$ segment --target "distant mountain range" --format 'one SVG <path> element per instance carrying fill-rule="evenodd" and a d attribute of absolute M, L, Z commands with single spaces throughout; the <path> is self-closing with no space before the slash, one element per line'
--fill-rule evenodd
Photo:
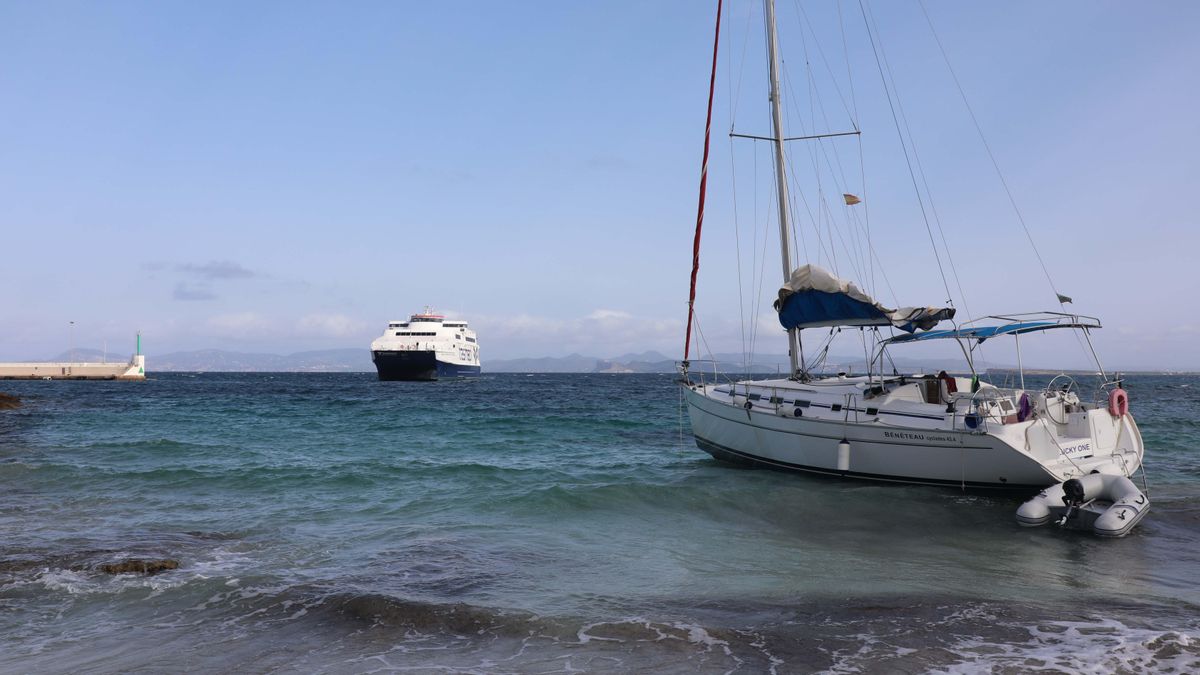
<path fill-rule="evenodd" d="M 147 357 L 147 371 L 162 371 L 237 372 L 375 372 L 369 349 L 349 348 L 299 352 L 287 355 L 233 352 L 220 350 L 207 350 L 170 353 L 159 356 L 151 355 Z"/>
<path fill-rule="evenodd" d="M 147 371 L 155 372 L 375 372 L 369 350 L 363 347 L 299 352 L 287 355 L 211 350 L 151 354 L 147 355 Z M 484 373 L 675 373 L 677 360 L 656 351 L 629 353 L 609 358 L 571 354 L 567 356 L 507 359 L 483 359 Z M 778 354 L 756 355 L 749 367 L 742 365 L 742 354 L 718 353 L 714 357 L 719 372 L 767 374 L 787 372 L 788 357 Z M 957 372 L 967 372 L 963 359 L 912 359 L 900 357 L 894 360 L 898 369 L 909 372 L 932 372 L 944 368 Z M 78 348 L 56 355 L 50 361 L 126 362 L 130 356 L 119 352 L 105 352 L 90 348 Z M 862 358 L 830 356 L 823 372 L 843 371 L 861 373 L 863 369 Z M 713 360 L 694 356 L 691 367 L 693 371 L 712 372 Z M 1012 366 L 992 364 L 991 371 L 1016 370 Z M 1027 373 L 1033 373 L 1035 368 L 1027 368 Z M 1150 372 L 1162 372 L 1156 369 L 1146 369 Z"/>
<path fill-rule="evenodd" d="M 369 349 L 349 348 L 300 352 L 287 355 L 239 352 L 220 350 L 205 350 L 147 355 L 147 371 L 152 372 L 184 371 L 189 372 L 374 372 Z M 101 350 L 79 348 L 56 356 L 51 360 L 62 361 L 99 361 L 103 358 Z M 110 353 L 106 354 L 108 362 L 122 362 L 128 359 L 127 355 Z"/>
<path fill-rule="evenodd" d="M 205 350 L 147 355 L 147 371 L 156 372 L 374 372 L 369 349 L 348 348 L 301 352 L 285 355 L 217 350 Z M 640 353 L 629 353 L 609 358 L 572 354 L 561 357 L 502 359 L 484 359 L 484 372 L 562 373 L 675 373 L 677 360 L 656 351 L 647 351 Z M 788 371 L 788 360 L 785 355 L 756 355 L 749 367 L 742 366 L 742 354 L 720 353 L 714 356 L 718 371 L 738 373 L 750 372 L 762 374 Z M 53 357 L 59 361 L 98 361 L 123 362 L 127 356 L 85 348 L 80 348 Z M 826 370 L 862 371 L 861 359 L 830 358 Z M 898 365 L 907 369 L 936 368 L 941 362 L 924 362 L 920 360 L 897 360 Z M 692 363 L 692 370 L 712 371 L 714 360 L 695 358 Z M 839 367 L 836 363 L 853 364 Z"/>
<path fill-rule="evenodd" d="M 299 352 L 287 355 L 216 350 L 204 350 L 147 355 L 147 371 L 152 372 L 375 372 L 369 350 L 363 347 Z M 654 350 L 606 358 L 575 354 L 559 357 L 539 357 L 508 359 L 483 359 L 484 373 L 675 373 L 677 360 Z M 742 354 L 719 353 L 714 356 L 718 372 L 727 373 L 773 374 L 787 372 L 788 357 L 778 354 L 756 355 L 749 367 L 742 365 Z M 899 370 L 910 372 L 934 372 L 943 368 L 959 373 L 968 371 L 963 359 L 916 359 L 897 357 L 894 363 Z M 127 362 L 129 353 L 107 352 L 91 348 L 78 348 L 55 356 L 48 361 Z M 862 373 L 863 357 L 830 356 L 822 372 L 845 372 Z M 692 359 L 691 371 L 713 372 L 713 360 L 697 356 Z M 991 364 L 991 371 L 1016 370 L 1012 365 Z M 1135 372 L 1142 369 L 1129 368 L 1121 372 Z M 1168 372 L 1149 368 L 1144 372 Z M 1031 374 L 1038 369 L 1031 367 L 1025 370 Z M 1044 372 L 1061 372 L 1052 369 Z"/>

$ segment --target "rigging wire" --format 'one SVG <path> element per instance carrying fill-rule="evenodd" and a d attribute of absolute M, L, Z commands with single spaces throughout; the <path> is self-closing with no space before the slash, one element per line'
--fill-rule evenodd
<path fill-rule="evenodd" d="M 730 133 L 732 133 L 736 123 L 737 111 L 737 107 L 740 101 L 740 95 L 741 87 L 745 71 L 745 63 L 749 40 L 750 28 L 752 24 L 752 11 L 746 13 L 747 20 L 745 31 L 743 38 L 743 48 L 741 54 L 738 70 L 738 75 L 736 91 L 731 91 L 730 102 Z M 727 59 L 727 67 L 731 68 L 731 54 L 729 49 L 726 53 Z M 727 86 L 731 88 L 733 85 L 733 79 L 731 76 L 728 81 Z M 728 13 L 733 13 L 731 8 Z M 732 69 L 730 72 L 732 76 Z"/>
<path fill-rule="evenodd" d="M 745 324 L 745 308 L 743 282 L 742 257 L 740 243 L 740 230 L 738 214 L 736 176 L 736 169 L 733 148 L 733 137 L 729 137 L 730 149 L 730 163 L 732 190 L 732 200 L 735 242 L 735 256 L 737 272 L 739 313 L 743 362 L 747 362 L 747 348 Z"/>
<path fill-rule="evenodd" d="M 839 30 L 842 38 L 843 54 L 846 65 L 847 79 L 850 92 L 850 99 L 852 108 L 851 117 L 855 130 L 860 129 L 859 122 L 859 115 L 856 98 L 851 66 L 848 49 L 848 42 L 846 38 L 842 9 L 842 0 L 838 0 L 837 7 Z"/>
<path fill-rule="evenodd" d="M 906 163 L 928 235 L 930 240 L 946 294 L 948 303 L 953 306 L 952 294 L 941 261 L 941 257 L 934 239 L 930 223 L 916 178 L 909 152 L 901 128 L 892 96 L 885 77 L 880 55 L 863 0 L 859 0 L 859 4 L 868 35 L 883 84 L 891 113 L 901 144 Z M 958 322 L 953 322 L 956 327 Z"/>
<path fill-rule="evenodd" d="M 761 277 L 761 271 L 765 266 L 766 245 L 768 225 L 764 225 L 762 256 L 760 261 L 758 238 L 759 232 L 759 191 L 758 170 L 759 158 L 757 139 L 753 143 L 753 175 L 752 179 L 753 193 L 752 198 L 753 208 L 751 253 L 750 284 L 751 292 L 750 307 L 750 337 L 747 361 L 752 360 L 756 350 L 757 340 L 757 314 L 759 306 L 759 294 L 754 291 L 762 285 L 756 283 L 754 275 L 757 270 Z"/>
<path fill-rule="evenodd" d="M 808 217 L 807 222 L 811 225 L 817 241 L 817 260 L 820 265 L 822 253 L 832 263 L 835 259 L 832 249 L 832 241 L 827 248 L 818 222 L 818 217 L 813 212 L 813 207 L 804 191 L 800 185 L 794 169 L 796 162 L 789 146 L 785 146 L 785 154 L 790 168 L 788 178 L 794 194 L 798 195 Z M 800 221 L 796 212 L 797 206 L 794 200 L 790 200 L 789 207 L 792 211 L 793 238 L 798 239 L 802 237 L 796 236 L 795 223 Z M 784 80 L 780 85 L 792 89 L 787 77 L 787 71 L 785 66 L 784 71 Z M 805 243 L 805 262 L 811 262 L 811 256 L 808 251 L 809 247 Z"/>
<path fill-rule="evenodd" d="M 852 212 L 843 210 L 843 214 L 850 225 L 850 235 L 854 245 L 847 245 L 846 236 L 840 227 L 834 228 L 835 217 L 834 210 L 825 195 L 822 176 L 821 159 L 833 177 L 835 186 L 839 183 L 837 178 L 840 171 L 842 185 L 848 185 L 842 160 L 836 146 L 833 147 L 834 159 L 829 158 L 829 148 L 818 138 L 818 147 L 809 149 L 810 160 L 818 186 L 817 204 L 811 204 L 804 191 L 800 189 L 798 177 L 794 169 L 797 165 L 794 161 L 790 162 L 792 170 L 788 172 L 789 185 L 795 186 L 795 194 L 799 195 L 817 240 L 819 254 L 824 254 L 837 273 L 838 264 L 837 243 L 848 253 L 852 265 L 861 279 L 870 265 L 864 259 L 862 240 L 863 235 L 862 226 L 853 216 Z M 816 93 L 816 86 L 812 63 L 805 45 L 805 60 L 810 90 L 810 115 L 813 121 L 812 128 L 816 130 L 817 108 L 820 107 L 820 116 L 828 127 L 828 114 L 823 101 Z M 815 40 L 814 45 L 830 77 L 845 112 L 855 130 L 858 130 L 856 115 L 852 113 L 845 95 L 837 84 L 831 65 L 812 28 L 807 26 L 805 21 L 801 21 Z M 806 262 L 812 262 L 806 238 L 799 235 L 798 231 L 797 204 L 793 199 L 789 205 L 789 210 L 792 217 L 791 230 L 795 258 L 799 260 L 802 249 Z M 751 346 L 749 350 L 744 349 L 744 354 L 748 351 L 751 356 L 756 348 L 758 327 L 757 315 L 761 305 L 756 303 L 753 314 L 755 324 L 751 330 Z M 763 277 L 761 270 L 754 302 L 761 303 L 762 297 Z M 785 62 L 783 68 L 787 86 L 794 91 Z M 739 294 L 744 295 L 741 279 L 740 256 L 739 259 Z M 875 257 L 873 249 L 868 242 L 866 258 Z M 796 5 L 797 14 L 807 18 L 802 8 Z M 738 80 L 738 90 L 740 91 L 743 73 L 739 71 Z M 796 110 L 803 129 L 805 117 Z M 737 107 L 731 106 L 731 117 L 736 114 Z M 754 245 L 755 261 L 758 262 L 757 245 Z M 747 47 L 745 43 L 742 50 L 743 62 Z M 764 247 L 762 261 L 765 266 L 766 251 Z M 768 220 L 763 224 L 769 229 L 770 219 L 768 214 Z M 743 330 L 745 318 L 743 304 L 742 315 Z M 790 150 L 785 150 L 785 155 L 791 155 Z M 757 174 L 757 156 L 754 168 Z M 792 109 L 796 106 L 793 96 Z M 757 236 L 757 224 L 753 230 Z M 737 242 L 740 250 L 740 234 Z M 757 211 L 757 196 L 754 202 Z M 764 245 L 767 238 L 764 233 Z M 837 169 L 833 168 L 836 160 Z M 731 134 L 734 127 L 731 123 Z M 754 220 L 758 222 L 757 214 Z M 826 247 L 826 237 L 829 241 Z"/>
<path fill-rule="evenodd" d="M 798 0 L 793 0 L 794 6 L 802 20 L 800 22 L 803 27 L 807 29 L 809 33 L 813 38 L 814 45 L 830 78 L 830 82 L 837 94 L 845 111 L 850 118 L 853 127 L 855 131 L 859 131 L 856 115 L 851 113 L 850 106 L 847 104 L 846 99 L 837 83 L 837 80 L 833 73 L 828 60 L 812 27 L 813 23 L 809 19 L 807 14 Z"/>
<path fill-rule="evenodd" d="M 847 215 L 848 228 L 834 228 L 833 208 L 821 187 L 821 158 L 828 170 L 838 194 L 850 190 L 836 145 L 830 143 L 838 167 L 836 171 L 829 155 L 829 149 L 823 139 L 814 139 L 815 146 L 810 146 L 809 157 L 819 190 L 816 207 L 819 218 L 812 215 L 812 209 L 794 171 L 790 177 L 795 192 L 800 194 L 811 220 L 825 222 L 830 241 L 829 248 L 824 251 L 830 259 L 835 275 L 839 274 L 836 244 L 833 239 L 835 234 L 854 271 L 856 279 L 863 279 L 868 265 L 863 259 L 862 234 L 851 217 Z M 795 90 L 788 69 L 784 67 L 784 84 L 790 90 Z M 791 97 L 789 112 L 795 109 L 796 116 L 802 119 L 803 115 L 796 107 L 794 101 L 795 97 Z M 842 229 L 849 229 L 853 245 L 848 245 Z M 810 127 L 801 122 L 802 133 L 810 134 Z M 821 107 L 826 127 L 830 126 L 822 105 Z M 815 93 L 809 96 L 820 104 L 820 98 Z M 822 229 L 816 224 L 815 229 L 820 238 Z M 816 125 L 812 124 L 811 131 L 815 133 Z M 840 184 L 838 178 L 839 171 L 842 175 Z M 848 206 L 842 209 L 845 215 Z"/>
<path fill-rule="evenodd" d="M 760 312 L 762 311 L 763 289 L 765 280 L 766 260 L 770 230 L 773 216 L 773 209 L 767 208 L 765 212 L 765 217 L 763 221 L 763 234 L 762 249 L 759 268 L 758 288 L 755 294 L 755 301 L 752 318 L 752 357 L 756 348 Z M 773 190 L 770 196 L 778 199 L 778 188 L 772 180 Z"/>
<path fill-rule="evenodd" d="M 861 134 L 857 136 L 860 172 L 860 183 L 862 192 L 861 203 L 863 207 L 863 218 L 868 248 L 868 261 L 878 261 L 878 257 L 874 249 L 870 226 L 870 200 L 868 199 L 863 140 Z M 841 37 L 851 103 L 853 110 L 852 117 L 855 129 L 860 129 L 860 120 L 845 29 L 842 6 L 842 0 L 838 0 L 837 5 L 838 24 Z M 875 277 L 876 269 L 880 266 L 880 271 L 885 277 L 885 281 L 892 295 L 893 303 L 899 306 L 898 298 L 880 265 L 868 264 L 870 275 L 869 286 L 873 296 L 877 289 Z"/>
<path fill-rule="evenodd" d="M 850 228 L 855 247 L 847 252 L 858 258 L 857 280 L 868 288 L 870 294 L 875 295 L 874 277 L 870 262 L 871 254 L 867 252 L 865 262 L 862 241 L 866 240 L 866 248 L 871 249 L 869 227 L 864 227 L 857 217 L 857 213 L 846 204 L 842 204 L 842 212 Z M 859 132 L 856 101 L 853 113 L 842 91 L 811 20 L 798 0 L 793 0 L 801 25 L 812 38 L 812 42 L 854 131 Z M 836 179 L 840 174 L 841 180 L 838 192 L 865 192 L 865 172 L 861 172 L 862 156 L 860 151 L 860 170 L 863 188 L 857 191 L 851 189 L 837 144 L 832 144 L 833 162 L 830 161 L 829 153 L 825 143 L 817 139 L 820 152 L 831 175 Z M 819 110 L 825 127 L 832 128 L 823 99 L 815 94 L 812 98 Z M 850 72 L 850 65 L 844 31 L 841 25 L 841 9 L 839 0 L 839 21 L 848 76 Z M 801 34 L 805 50 L 806 66 L 808 63 L 808 41 L 803 39 L 804 29 Z M 854 102 L 853 78 L 848 77 L 851 98 Z M 810 82 L 816 82 L 810 66 L 809 73 Z M 812 127 L 816 128 L 816 118 L 814 114 Z M 830 204 L 825 199 L 825 204 L 828 209 Z M 861 145 L 861 132 L 858 138 Z M 834 163 L 838 166 L 835 172 Z"/>
<path fill-rule="evenodd" d="M 759 211 L 758 206 L 759 198 L 758 175 L 758 142 L 754 141 L 752 147 L 753 151 L 752 162 L 753 171 L 752 178 L 753 193 L 752 198 L 753 210 L 751 227 L 752 231 L 751 254 L 751 264 L 749 280 L 751 294 L 750 303 L 751 309 L 750 340 L 746 360 L 752 359 L 756 348 L 756 325 L 753 318 L 757 310 L 757 302 L 753 293 L 755 288 L 754 277 L 755 270 L 760 268 L 758 257 L 759 248 L 758 243 Z"/>
<path fill-rule="evenodd" d="M 716 366 L 716 358 L 701 328 L 698 313 L 695 318 L 695 329 L 701 345 L 703 345 L 703 349 L 707 352 L 714 365 L 714 370 Z"/>
<path fill-rule="evenodd" d="M 811 133 L 816 134 L 818 113 L 825 128 L 832 129 L 828 111 L 820 94 L 810 56 L 808 35 L 821 60 L 854 130 L 859 131 L 856 120 L 851 113 L 817 35 L 802 6 L 795 4 L 798 22 L 802 27 L 800 35 L 804 56 L 808 81 L 811 122 Z M 822 139 L 815 139 L 816 147 L 810 146 L 809 153 L 818 185 L 818 211 L 830 232 L 831 247 L 833 227 L 836 218 L 829 198 L 821 188 L 821 160 L 823 159 L 839 195 L 851 191 L 837 143 L 828 144 Z M 848 227 L 853 246 L 848 246 L 841 228 L 837 228 L 837 234 L 856 274 L 856 280 L 863 281 L 870 266 L 868 254 L 864 260 L 864 250 L 870 247 L 870 242 L 863 246 L 864 233 L 861 225 L 848 205 L 843 204 L 841 210 Z M 794 110 L 803 127 L 804 116 L 795 103 L 795 97 L 791 97 L 789 110 Z M 794 92 L 796 88 L 792 83 L 789 70 L 784 67 L 785 84 Z M 829 158 L 832 149 L 833 159 Z"/>
<path fill-rule="evenodd" d="M 736 101 L 740 96 L 741 81 L 744 74 L 744 63 L 746 50 L 749 40 L 750 12 L 747 16 L 746 34 L 743 40 L 742 61 L 738 73 L 737 95 L 734 94 L 732 72 L 732 49 L 726 49 L 726 67 L 729 74 L 727 81 L 727 91 L 730 98 L 730 124 L 729 149 L 732 201 L 735 241 L 735 257 L 737 274 L 739 313 L 739 325 L 741 337 L 741 348 L 743 364 L 748 363 L 747 342 L 745 320 L 745 293 L 743 283 L 742 256 L 740 242 L 740 227 L 737 194 L 736 169 L 736 157 L 733 133 L 736 117 Z M 725 38 L 732 43 L 733 37 Z M 733 9 L 728 9 L 729 14 Z"/>
<path fill-rule="evenodd" d="M 1065 305 L 1064 295 L 1060 293 L 1034 240 L 1028 226 L 986 137 L 952 65 L 940 37 L 922 0 L 916 0 L 919 6 L 946 66 L 988 157 L 999 179 L 1012 208 L 1061 310 L 1067 312 Z M 1071 331 L 1081 350 L 1085 350 L 1084 344 L 1077 331 Z M 1093 350 L 1091 350 L 1098 366 L 1103 370 Z M 1090 338 L 1088 347 L 1090 351 Z"/>
<path fill-rule="evenodd" d="M 951 252 L 929 184 L 921 162 L 914 137 L 906 115 L 893 72 L 881 37 L 879 37 L 879 51 L 883 58 L 883 62 L 892 90 L 895 94 L 896 106 L 899 112 L 899 116 L 911 147 L 914 161 L 940 237 L 943 249 L 946 255 L 959 296 L 967 313 L 968 317 L 975 318 L 969 307 L 966 295 L 963 289 L 954 258 Z M 868 9 L 871 14 L 871 21 L 877 25 L 872 12 Z"/>
<path fill-rule="evenodd" d="M 806 195 L 800 186 L 793 172 L 788 178 L 794 188 L 793 192 L 798 195 L 808 217 L 808 223 L 813 226 L 813 230 L 818 242 L 818 263 L 822 262 L 820 256 L 822 253 L 828 259 L 832 261 L 834 256 L 826 246 L 817 223 L 817 217 L 813 215 L 813 209 Z M 805 258 L 807 263 L 812 261 L 806 244 L 805 248 L 806 254 Z M 796 207 L 794 200 L 789 206 L 794 210 Z M 793 223 L 795 223 L 798 219 L 793 212 Z M 789 149 L 784 152 L 787 153 L 790 161 L 791 156 Z M 789 161 L 789 166 L 792 162 Z"/>
<path fill-rule="evenodd" d="M 824 250 L 824 241 L 822 233 L 822 224 L 824 220 L 821 207 L 821 183 L 817 164 L 810 144 L 808 152 L 810 161 L 813 165 L 813 173 L 817 188 L 817 194 L 815 215 L 796 174 L 798 163 L 794 161 L 794 154 L 790 146 L 785 147 L 785 154 L 788 158 L 789 176 L 789 184 L 793 187 L 793 191 L 801 195 L 818 240 Z M 807 135 L 811 132 L 815 134 L 815 126 L 811 127 L 805 124 L 805 117 L 795 104 L 797 96 L 793 95 L 785 97 L 789 105 L 783 106 L 789 122 L 792 118 L 792 110 L 794 109 L 802 135 Z M 786 91 L 795 92 L 796 88 L 792 83 L 787 62 L 783 60 L 781 85 Z M 838 266 L 835 246 L 834 247 L 831 235 L 829 247 L 825 252 L 836 275 Z M 810 82 L 808 99 L 810 103 L 814 97 Z M 793 214 L 793 227 L 797 218 Z M 789 205 L 794 211 L 795 203 Z"/>
<path fill-rule="evenodd" d="M 795 160 L 790 146 L 785 146 L 784 152 L 787 159 L 787 178 L 793 194 L 798 195 L 808 217 L 808 222 L 812 227 L 818 245 L 817 258 L 820 265 L 822 253 L 827 260 L 827 265 L 834 267 L 835 274 L 837 270 L 836 250 L 831 237 L 827 248 L 820 224 L 821 219 L 820 202 L 816 204 L 817 210 L 815 216 L 813 207 L 799 181 L 795 168 L 798 164 Z M 796 223 L 800 221 L 797 214 L 797 205 L 795 200 L 790 200 L 789 207 L 792 220 L 793 240 L 803 239 L 796 232 Z M 782 69 L 783 75 L 782 87 L 789 91 L 794 91 L 795 87 L 791 83 L 788 69 L 785 62 Z M 808 134 L 808 128 L 803 123 L 802 116 L 797 110 L 797 117 L 801 118 L 800 126 L 802 134 Z M 811 262 L 807 244 L 805 244 L 806 262 Z M 791 118 L 791 108 L 785 107 L 789 121 Z M 787 97 L 793 108 L 795 96 Z"/>
<path fill-rule="evenodd" d="M 1009 201 L 1026 236 L 1046 278 L 1060 305 L 1064 305 L 1062 298 L 1035 243 L 1031 233 L 985 136 L 981 126 L 966 96 L 963 88 L 952 66 L 944 47 L 922 0 L 916 0 L 925 18 L 945 63 L 971 119 L 979 137 L 1003 187 Z"/>

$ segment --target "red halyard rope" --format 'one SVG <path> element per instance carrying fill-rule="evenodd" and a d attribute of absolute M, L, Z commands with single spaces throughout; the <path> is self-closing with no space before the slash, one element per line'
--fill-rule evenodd
<path fill-rule="evenodd" d="M 694 313 L 694 305 L 699 259 L 701 235 L 704 213 L 712 113 L 719 42 L 720 25 L 723 0 L 718 0 L 711 73 L 709 90 L 701 176 L 699 191 L 697 219 L 694 238 L 688 309 L 687 332 L 685 338 L 684 362 L 688 360 L 690 352 L 690 343 Z"/>

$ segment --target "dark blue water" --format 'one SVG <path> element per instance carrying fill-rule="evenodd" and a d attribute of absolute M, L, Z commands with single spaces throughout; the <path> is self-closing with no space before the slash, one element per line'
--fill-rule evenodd
<path fill-rule="evenodd" d="M 673 671 L 1028 671 L 1033 669 L 1180 672 L 1200 669 L 1200 377 L 1135 375 L 1126 384 L 1145 439 L 1152 512 L 1129 538 L 1109 541 L 1051 528 L 1021 529 L 1012 516 L 1022 496 L 966 494 L 953 490 L 846 482 L 722 466 L 694 447 L 670 375 L 488 375 L 473 381 L 382 383 L 365 374 L 163 374 L 145 382 L 3 382 L 0 390 L 22 397 L 22 408 L 0 412 L 0 669 L 10 671 L 252 670 L 353 672 L 404 669 L 482 672 Z M 98 566 L 131 557 L 177 559 L 181 568 L 149 577 L 103 574 Z"/>

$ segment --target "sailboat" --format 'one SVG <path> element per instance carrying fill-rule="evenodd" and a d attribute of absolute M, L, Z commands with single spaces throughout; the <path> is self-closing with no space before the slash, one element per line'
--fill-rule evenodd
<path fill-rule="evenodd" d="M 1043 388 L 1027 388 L 1019 351 L 1022 337 L 1059 330 L 1076 332 L 1095 358 L 1090 333 L 1102 326 L 1097 318 L 1061 311 L 990 316 L 937 329 L 939 324 L 955 319 L 955 307 L 932 306 L 891 308 L 874 299 L 854 283 L 813 264 L 792 267 L 789 197 L 781 98 L 774 0 L 764 0 L 773 137 L 761 139 L 772 144 L 783 282 L 773 303 L 781 326 L 787 333 L 790 371 L 786 377 L 729 381 L 691 366 L 690 353 L 713 95 L 720 31 L 719 3 L 704 153 L 681 384 L 696 445 L 717 459 L 786 470 L 869 480 L 993 489 L 1037 489 L 1095 473 L 1132 477 L 1141 466 L 1145 447 L 1119 376 L 1109 376 L 1095 359 L 1101 382 L 1094 395 L 1083 395 L 1072 375 L 1060 374 Z M 863 375 L 811 373 L 801 349 L 801 330 L 861 328 L 874 341 Z M 936 340 L 958 343 L 971 370 L 969 374 L 883 372 L 891 349 Z M 981 381 L 972 357 L 983 342 L 1002 339 L 1016 340 L 1019 377 L 1010 387 Z"/>

